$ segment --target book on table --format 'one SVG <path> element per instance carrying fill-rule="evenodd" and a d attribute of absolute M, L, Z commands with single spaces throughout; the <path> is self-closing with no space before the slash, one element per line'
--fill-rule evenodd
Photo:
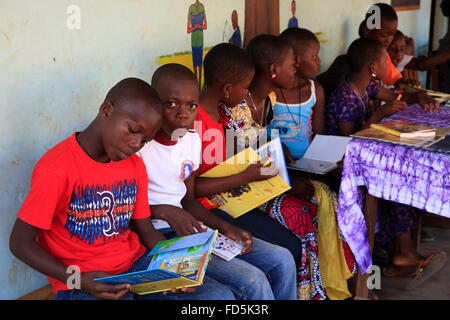
<path fill-rule="evenodd" d="M 394 121 L 392 122 L 381 123 L 375 124 L 371 124 L 370 127 L 397 136 L 401 138 L 409 138 L 434 137 L 436 134 L 436 128 L 412 123 L 408 121 Z"/>
<path fill-rule="evenodd" d="M 320 175 L 325 175 L 338 167 L 337 162 L 341 161 L 345 154 L 348 144 L 353 138 L 348 137 L 316 135 L 307 150 L 303 158 L 297 161 L 295 165 L 288 165 L 288 169 L 302 171 Z"/>
<path fill-rule="evenodd" d="M 218 231 L 209 230 L 209 231 L 185 237 L 171 239 L 159 242 L 149 254 L 153 256 L 147 270 L 136 272 L 95 279 L 93 281 L 109 284 L 121 284 L 128 283 L 132 285 L 131 291 L 140 295 L 166 291 L 175 288 L 191 287 L 201 285 L 203 280 L 218 233 Z"/>
<path fill-rule="evenodd" d="M 372 128 L 368 128 L 360 131 L 352 135 L 352 137 L 380 141 L 385 142 L 416 147 L 426 148 L 431 146 L 445 138 L 446 135 L 450 133 L 450 128 L 446 128 L 434 127 L 437 133 L 433 136 L 427 136 L 408 138 L 402 138 L 398 136 L 388 133 L 384 131 Z"/>
<path fill-rule="evenodd" d="M 266 180 L 251 182 L 246 185 L 208 197 L 208 201 L 213 205 L 226 212 L 235 218 L 237 218 L 257 207 L 291 189 L 289 178 L 287 174 L 286 167 L 283 156 L 283 152 L 280 139 L 276 138 L 257 150 L 263 155 L 266 153 L 271 155 L 271 157 L 277 166 L 279 173 L 277 176 Z M 201 177 L 212 178 L 226 177 L 240 173 L 244 171 L 252 164 L 263 159 L 253 148 L 249 147 L 203 174 Z M 284 175 L 284 180 L 280 175 Z M 282 161 L 277 159 L 283 159 Z"/>

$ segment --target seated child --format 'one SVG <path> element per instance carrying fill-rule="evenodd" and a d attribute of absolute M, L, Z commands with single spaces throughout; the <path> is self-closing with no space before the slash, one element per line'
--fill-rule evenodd
<path fill-rule="evenodd" d="M 77 132 L 48 151 L 37 163 L 33 172 L 30 191 L 21 208 L 10 236 L 10 249 L 16 257 L 38 271 L 48 276 L 57 300 L 133 299 L 129 284 L 109 285 L 93 281 L 93 279 L 128 272 L 145 270 L 150 262 L 148 254 L 158 241 L 165 240 L 164 236 L 154 229 L 151 223 L 148 202 L 146 169 L 141 159 L 134 154 L 155 136 L 161 125 L 161 103 L 155 90 L 147 83 L 138 79 L 128 78 L 115 85 L 108 93 L 95 119 L 83 132 Z M 234 299 L 233 293 L 226 287 L 207 277 L 203 285 L 193 289 L 174 290 L 173 293 L 188 292 L 192 294 L 171 294 L 157 293 L 138 297 L 144 299 Z M 78 281 L 71 282 L 72 273 L 68 272 L 68 266 L 77 266 L 80 271 Z"/>
<path fill-rule="evenodd" d="M 266 97 L 273 89 L 273 83 L 279 83 L 286 88 L 290 88 L 295 80 L 295 61 L 292 49 L 287 42 L 275 36 L 263 35 L 254 38 L 248 48 L 248 52 L 252 52 L 250 48 L 262 42 L 270 42 L 269 48 L 261 48 L 265 61 L 261 62 L 254 60 L 256 67 L 256 73 L 250 86 L 251 92 L 246 95 L 243 103 L 233 108 L 240 101 L 218 101 L 215 105 L 222 103 L 219 113 L 219 117 L 226 129 L 232 129 L 241 147 L 246 147 L 249 139 L 251 144 L 264 133 L 267 121 L 266 117 L 261 115 L 273 116 L 272 110 L 266 102 Z M 286 228 L 301 241 L 302 251 L 302 259 L 298 263 L 298 295 L 300 299 L 324 299 L 326 295 L 320 276 L 318 253 L 316 209 L 316 205 L 289 194 L 285 194 L 265 204 L 265 214 L 278 222 L 280 226 Z M 257 221 L 252 221 L 251 216 L 247 214 L 237 219 L 241 222 L 244 218 L 247 228 L 257 229 Z M 306 192 L 296 189 L 297 194 L 311 198 L 314 193 L 314 187 L 304 179 L 299 183 L 303 183 L 303 187 L 311 188 L 311 195 L 305 195 Z M 208 196 L 227 189 L 223 188 L 213 191 L 205 187 L 202 194 Z M 262 77 L 260 65 L 270 66 L 270 70 L 264 69 Z M 211 74 L 218 74 L 222 70 L 211 68 Z M 254 110 L 249 108 L 246 101 L 259 102 L 252 104 Z M 268 229 L 266 230 L 273 234 L 268 236 L 274 237 L 275 231 Z M 228 181 L 235 178 L 232 176 L 221 181 Z M 215 58 L 226 60 L 226 56 Z M 227 141 L 227 148 L 229 148 L 228 143 L 234 141 Z M 231 75 L 229 81 L 233 81 Z M 248 180 L 240 183 L 248 183 Z M 258 86 L 253 85 L 258 82 Z M 208 92 L 204 92 L 206 97 Z"/>
<path fill-rule="evenodd" d="M 423 71 L 432 69 L 450 60 L 450 49 L 437 53 L 429 57 L 421 57 L 417 58 L 413 55 L 406 54 L 406 50 L 407 44 L 405 35 L 401 31 L 397 30 L 396 34 L 388 50 L 389 55 L 392 60 L 392 62 L 399 72 L 402 72 L 406 69 L 418 70 Z"/>
<path fill-rule="evenodd" d="M 374 4 L 379 7 L 381 15 L 381 28 L 368 29 L 367 24 L 367 20 L 371 17 L 371 13 L 367 13 L 365 18 L 360 27 L 359 34 L 361 38 L 368 38 L 378 40 L 387 51 L 397 31 L 398 23 L 398 17 L 396 12 L 390 5 L 383 3 Z M 330 96 L 335 90 L 341 81 L 343 76 L 348 75 L 350 68 L 346 55 L 340 55 L 333 63 L 327 71 L 319 76 L 318 80 L 324 87 L 327 102 Z M 438 109 L 439 105 L 435 100 L 429 97 L 426 93 L 419 92 L 417 93 L 402 93 L 402 99 L 409 104 L 420 104 L 422 109 L 431 111 L 432 112 Z M 395 85 L 402 77 L 401 73 L 394 66 L 389 55 L 386 50 L 386 61 L 387 68 L 382 79 L 380 79 L 385 85 L 390 86 Z M 390 101 L 398 95 L 394 92 L 390 92 L 385 87 L 378 90 L 380 95 L 387 98 L 383 101 Z"/>
<path fill-rule="evenodd" d="M 328 126 L 330 134 L 348 136 L 364 128 L 369 127 L 371 123 L 378 123 L 384 118 L 406 108 L 406 102 L 394 99 L 396 97 L 382 96 L 382 88 L 379 82 L 374 81 L 383 78 L 386 71 L 386 49 L 379 41 L 368 38 L 354 40 L 349 49 L 347 57 L 350 65 L 350 74 L 343 78 L 339 86 L 331 96 L 328 106 Z M 380 200 L 378 215 L 379 232 L 375 237 L 377 245 L 382 245 L 395 239 L 397 243 L 402 243 L 402 247 L 397 247 L 391 251 L 391 264 L 386 271 L 391 274 L 400 275 L 412 275 L 411 267 L 416 268 L 420 265 L 425 268 L 435 255 L 424 258 L 413 248 L 410 231 L 415 228 L 418 213 L 414 208 L 385 200 Z M 378 98 L 388 102 L 372 112 L 369 107 L 369 99 Z"/>
<path fill-rule="evenodd" d="M 286 145 L 285 152 L 289 154 L 288 158 L 295 160 L 302 158 L 312 140 L 314 134 L 327 134 L 326 129 L 325 101 L 323 87 L 314 80 L 320 71 L 321 62 L 318 56 L 320 49 L 320 43 L 316 36 L 311 31 L 301 28 L 288 28 L 279 36 L 292 46 L 297 62 L 297 68 L 295 85 L 291 88 L 286 89 L 280 88 L 275 88 L 276 100 L 273 109 L 274 116 L 268 128 L 278 130 L 281 140 Z M 323 283 L 330 299 L 341 297 L 345 298 L 349 296 L 338 295 L 336 288 L 341 280 L 341 290 L 347 286 L 344 278 L 338 276 L 346 273 L 347 269 L 345 262 L 339 266 L 335 261 L 345 261 L 340 259 L 345 254 L 349 260 L 349 265 L 355 266 L 351 251 L 344 239 L 342 245 L 335 214 L 336 210 L 336 195 L 328 186 L 316 181 L 312 181 L 318 190 L 319 195 L 323 189 L 327 195 L 319 201 L 318 226 L 319 258 Z M 321 210 L 320 204 L 327 202 L 326 198 L 334 200 L 327 203 L 332 204 Z M 339 250 L 335 250 L 336 246 L 331 243 L 338 243 Z M 347 273 L 348 278 L 352 275 Z"/>
<path fill-rule="evenodd" d="M 293 216 L 292 220 L 298 221 L 298 228 L 304 231 L 302 239 L 259 209 L 255 209 L 235 219 L 217 209 L 217 205 L 210 202 L 206 197 L 239 187 L 253 181 L 267 180 L 277 174 L 276 168 L 273 164 L 266 170 L 261 170 L 263 164 L 259 162 L 251 165 L 242 173 L 221 178 L 210 178 L 198 177 L 196 185 L 196 195 L 210 211 L 226 220 L 231 224 L 238 225 L 252 233 L 256 237 L 289 249 L 297 265 L 297 274 L 298 298 L 324 298 L 325 294 L 320 282 L 320 276 L 313 278 L 311 269 L 314 269 L 314 276 L 319 275 L 318 268 L 318 263 L 308 263 L 308 256 L 317 261 L 317 244 L 314 233 L 313 216 L 308 214 L 308 210 L 316 210 L 313 204 L 301 206 L 296 202 L 292 202 L 290 207 L 285 205 L 294 212 L 303 212 L 301 216 Z M 248 93 L 248 89 L 255 73 L 255 66 L 242 49 L 231 47 L 225 44 L 219 44 L 209 51 L 205 58 L 205 84 L 200 97 L 201 106 L 197 117 L 196 128 L 203 138 L 202 151 L 202 162 L 200 166 L 200 175 L 234 155 L 234 150 L 232 141 L 225 146 L 225 133 L 223 125 L 219 121 L 218 108 L 223 105 L 231 106 L 240 103 Z"/>
<path fill-rule="evenodd" d="M 291 44 L 294 50 L 294 54 L 297 59 L 297 68 L 295 84 L 290 88 L 286 89 L 280 88 L 275 88 L 276 98 L 276 102 L 273 108 L 274 116 L 269 128 L 278 130 L 281 140 L 286 147 L 290 157 L 293 160 L 301 159 L 305 153 L 315 134 L 326 134 L 325 102 L 324 91 L 322 85 L 314 80 L 320 71 L 321 65 L 320 59 L 318 55 L 320 50 L 320 43 L 316 36 L 310 30 L 299 28 L 288 28 L 279 36 Z"/>
<path fill-rule="evenodd" d="M 207 276 L 229 287 L 237 299 L 250 300 L 296 300 L 295 262 L 287 249 L 268 243 L 255 237 L 252 238 L 250 233 L 231 224 L 211 213 L 200 204 L 194 195 L 196 181 L 195 177 L 200 165 L 201 149 L 201 141 L 197 132 L 188 129 L 193 127 L 198 111 L 200 91 L 194 74 L 187 68 L 178 64 L 167 64 L 157 69 L 153 75 L 152 84 L 162 101 L 163 109 L 163 123 L 155 138 L 137 153 L 143 160 L 147 168 L 149 183 L 148 191 L 150 207 L 154 218 L 166 221 L 166 226 L 160 226 L 162 233 L 183 236 L 201 231 L 202 227 L 197 220 L 234 240 L 242 242 L 245 246 L 241 255 L 228 261 L 213 255 L 206 271 Z"/>

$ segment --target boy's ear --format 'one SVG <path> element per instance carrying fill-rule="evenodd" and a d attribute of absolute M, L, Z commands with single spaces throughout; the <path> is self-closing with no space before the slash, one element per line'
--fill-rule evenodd
<path fill-rule="evenodd" d="M 101 119 L 104 119 L 108 117 L 112 113 L 113 109 L 114 108 L 112 104 L 109 100 L 105 100 L 101 105 L 100 107 L 99 114 Z"/>
<path fill-rule="evenodd" d="M 271 64 L 269 68 L 270 75 L 273 77 L 274 75 L 277 76 L 279 72 L 279 67 L 278 65 L 274 63 L 275 64 Z"/>
<path fill-rule="evenodd" d="M 372 74 L 377 74 L 377 68 L 376 63 L 372 62 L 374 63 L 371 63 L 369 66 L 371 75 Z"/>
<path fill-rule="evenodd" d="M 232 89 L 233 87 L 231 83 L 228 83 L 223 86 L 223 92 L 225 99 L 228 99 L 231 95 Z"/>

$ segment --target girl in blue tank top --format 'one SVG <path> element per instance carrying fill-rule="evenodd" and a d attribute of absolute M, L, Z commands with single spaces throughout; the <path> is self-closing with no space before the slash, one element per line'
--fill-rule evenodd
<path fill-rule="evenodd" d="M 282 141 L 289 150 L 293 159 L 299 159 L 303 157 L 313 137 L 313 127 L 312 123 L 313 109 L 317 102 L 314 80 L 310 80 L 311 86 L 311 94 L 307 102 L 290 104 L 288 103 L 283 103 L 279 101 L 279 97 L 277 94 L 277 101 L 273 109 L 274 117 L 269 128 L 279 130 L 279 134 Z M 283 99 L 284 102 L 285 100 L 283 89 L 279 89 L 278 91 Z M 300 89 L 298 89 L 299 95 L 300 96 Z M 299 101 L 301 101 L 301 97 L 299 97 Z"/>
<path fill-rule="evenodd" d="M 289 29 L 283 32 L 281 36 L 290 42 L 294 49 L 297 62 L 297 66 L 296 83 L 291 89 L 279 89 L 275 90 L 276 96 L 276 103 L 273 109 L 273 120 L 268 128 L 279 130 L 279 135 L 282 142 L 288 151 L 287 158 L 291 158 L 295 160 L 302 158 L 310 144 L 315 134 L 327 134 L 326 126 L 325 107 L 325 96 L 323 88 L 320 83 L 314 80 L 320 71 L 321 67 L 321 62 L 318 55 L 320 50 L 320 43 L 314 34 L 307 29 Z"/>

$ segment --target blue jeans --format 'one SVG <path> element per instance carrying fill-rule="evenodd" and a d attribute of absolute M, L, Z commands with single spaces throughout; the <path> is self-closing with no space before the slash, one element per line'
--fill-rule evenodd
<path fill-rule="evenodd" d="M 203 285 L 195 287 L 195 293 L 183 294 L 170 294 L 165 295 L 161 293 L 156 293 L 145 295 L 139 295 L 129 292 L 122 300 L 235 300 L 234 294 L 230 289 L 205 275 Z M 55 300 L 97 300 L 96 298 L 80 290 L 65 290 L 59 291 L 55 297 Z M 144 255 L 134 262 L 130 269 L 126 271 L 126 273 L 137 272 L 137 271 L 146 270 L 151 260 L 152 256 L 149 256 L 149 250 Z"/>
<path fill-rule="evenodd" d="M 287 249 L 267 242 L 254 237 L 252 237 L 253 243 L 253 249 L 249 254 L 238 256 L 231 260 L 227 261 L 213 254 L 212 259 L 207 268 L 206 275 L 231 289 L 238 300 L 296 300 L 296 265 L 292 255 Z"/>

